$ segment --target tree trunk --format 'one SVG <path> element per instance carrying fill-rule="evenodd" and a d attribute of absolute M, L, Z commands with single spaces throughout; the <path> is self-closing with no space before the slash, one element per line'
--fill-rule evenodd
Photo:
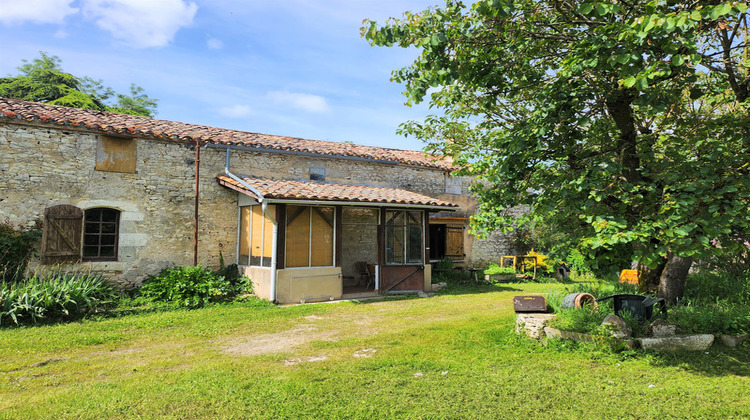
<path fill-rule="evenodd" d="M 643 293 L 651 293 L 657 291 L 659 284 L 660 277 L 668 260 L 663 259 L 656 268 L 652 269 L 645 265 L 639 263 L 637 268 L 638 272 L 638 279 L 639 283 L 638 286 L 639 291 Z"/>
<path fill-rule="evenodd" d="M 691 257 L 686 258 L 675 255 L 670 252 L 667 257 L 667 261 L 661 274 L 659 281 L 658 291 L 657 295 L 673 305 L 678 299 L 683 297 L 687 276 L 693 261 Z"/>

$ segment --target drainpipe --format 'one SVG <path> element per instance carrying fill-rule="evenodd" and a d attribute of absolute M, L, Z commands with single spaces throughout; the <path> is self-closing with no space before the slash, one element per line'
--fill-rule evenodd
<path fill-rule="evenodd" d="M 272 232 L 273 238 L 272 242 L 271 273 L 270 295 L 268 299 L 272 302 L 276 301 L 277 266 L 278 228 L 278 222 L 268 209 L 266 200 L 260 191 L 250 185 L 242 179 L 234 174 L 230 170 L 230 149 L 226 147 L 225 167 L 224 171 L 226 175 L 236 181 L 256 195 L 261 206 L 263 214 L 271 220 L 273 227 Z"/>
<path fill-rule="evenodd" d="M 193 266 L 198 266 L 198 238 L 199 208 L 199 181 L 200 159 L 200 146 L 199 141 L 200 140 L 196 139 L 195 147 L 196 151 L 195 170 L 195 192 L 194 215 L 194 247 Z"/>

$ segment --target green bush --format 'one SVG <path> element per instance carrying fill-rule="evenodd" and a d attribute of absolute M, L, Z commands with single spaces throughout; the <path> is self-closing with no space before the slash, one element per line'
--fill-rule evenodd
<path fill-rule="evenodd" d="M 34 247 L 41 237 L 41 229 L 36 228 L 24 229 L 16 228 L 7 223 L 0 223 L 0 281 L 11 282 L 18 282 L 23 280 L 24 273 L 34 250 Z"/>
<path fill-rule="evenodd" d="M 0 326 L 5 326 L 12 322 L 17 325 L 26 324 L 34 324 L 45 321 L 49 322 L 77 318 L 88 313 L 95 312 L 105 305 L 113 301 L 115 294 L 110 284 L 99 274 L 79 273 L 68 273 L 57 271 L 46 274 L 36 274 L 26 281 L 13 283 L 5 282 L 0 283 Z"/>
<path fill-rule="evenodd" d="M 515 274 L 515 269 L 512 267 L 499 267 L 496 263 L 492 263 L 484 270 L 484 274 L 489 275 L 511 274 Z"/>
<path fill-rule="evenodd" d="M 181 307 L 196 308 L 201 307 L 210 302 L 225 301 L 233 298 L 239 294 L 247 291 L 251 284 L 246 277 L 238 277 L 231 280 L 206 268 L 196 266 L 194 267 L 180 267 L 165 269 L 159 275 L 150 277 L 145 280 L 137 293 L 140 297 L 153 302 L 166 302 Z"/>

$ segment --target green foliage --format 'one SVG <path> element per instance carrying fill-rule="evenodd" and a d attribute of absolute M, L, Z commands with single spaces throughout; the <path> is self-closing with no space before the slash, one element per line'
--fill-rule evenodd
<path fill-rule="evenodd" d="M 586 305 L 581 308 L 570 308 L 562 309 L 556 313 L 557 317 L 550 325 L 559 329 L 568 331 L 592 334 L 601 330 L 601 325 L 605 317 L 613 312 L 610 307 L 600 305 L 599 309 L 595 311 L 591 305 Z"/>
<path fill-rule="evenodd" d="M 85 273 L 67 273 L 60 270 L 44 274 L 36 274 L 26 281 L 14 283 L 0 282 L 0 326 L 30 324 L 75 319 L 83 315 L 96 312 L 114 299 L 115 294 L 111 286 L 101 275 Z"/>
<path fill-rule="evenodd" d="M 714 303 L 718 299 L 731 303 L 740 304 L 750 306 L 750 270 L 738 274 L 732 267 L 727 267 L 723 270 L 717 270 L 699 269 L 696 273 L 689 276 L 686 284 L 685 299 L 692 302 L 709 303 Z"/>
<path fill-rule="evenodd" d="M 97 80 L 86 77 L 78 77 L 63 71 L 61 66 L 62 62 L 59 57 L 48 55 L 44 52 L 40 52 L 40 57 L 31 61 L 23 60 L 24 64 L 18 67 L 19 75 L 4 78 L 0 78 L 0 96 L 27 101 L 40 102 L 63 106 L 151 117 L 156 114 L 157 100 L 149 98 L 138 85 L 131 84 L 129 95 L 116 93 L 110 88 L 103 86 L 101 80 Z M 117 98 L 115 102 L 109 101 L 113 96 Z"/>
<path fill-rule="evenodd" d="M 154 302 L 166 302 L 179 307 L 196 308 L 204 306 L 210 302 L 226 301 L 241 293 L 246 293 L 252 287 L 249 279 L 238 276 L 231 280 L 206 268 L 198 266 L 192 267 L 181 267 L 164 269 L 159 275 L 150 277 L 145 280 L 138 292 L 138 297 Z"/>
<path fill-rule="evenodd" d="M 484 274 L 489 275 L 511 274 L 515 274 L 515 269 L 512 267 L 501 267 L 495 263 L 491 263 L 484 271 Z"/>
<path fill-rule="evenodd" d="M 29 261 L 34 251 L 36 245 L 41 237 L 41 230 L 38 228 L 32 228 L 20 229 L 5 223 L 0 223 L 0 281 L 11 283 L 17 282 L 22 280 Z"/>
<path fill-rule="evenodd" d="M 434 268 L 438 270 L 449 270 L 453 269 L 454 265 L 453 261 L 449 259 L 441 259 L 435 264 Z"/>
<path fill-rule="evenodd" d="M 668 312 L 668 319 L 670 323 L 676 324 L 682 333 L 710 333 L 739 334 L 750 333 L 750 305 L 731 304 L 724 301 L 719 301 L 712 304 L 703 303 L 699 304 L 683 303 L 671 307 Z"/>
<path fill-rule="evenodd" d="M 393 71 L 393 80 L 404 84 L 409 104 L 426 100 L 442 114 L 403 124 L 400 132 L 427 141 L 429 152 L 452 157 L 461 174 L 478 178 L 473 189 L 480 202 L 479 213 L 472 218 L 472 229 L 480 235 L 493 230 L 532 229 L 541 220 L 561 234 L 550 255 L 563 260 L 567 250 L 577 249 L 592 260 L 591 270 L 600 274 L 621 270 L 634 260 L 653 266 L 670 254 L 698 259 L 713 255 L 732 255 L 746 250 L 736 239 L 750 230 L 750 165 L 750 91 L 744 2 L 674 1 L 612 3 L 587 1 L 479 0 L 469 7 L 457 1 L 379 24 L 367 20 L 361 34 L 373 45 L 419 47 L 421 55 L 412 65 Z M 518 219 L 504 210 L 521 204 L 531 211 Z"/>

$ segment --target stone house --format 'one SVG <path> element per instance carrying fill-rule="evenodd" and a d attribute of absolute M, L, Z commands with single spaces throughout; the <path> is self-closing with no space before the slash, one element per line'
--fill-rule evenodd
<path fill-rule="evenodd" d="M 254 281 L 257 295 L 281 303 L 340 298 L 355 293 L 384 293 L 431 290 L 431 263 L 444 257 L 477 267 L 507 252 L 508 239 L 498 235 L 480 241 L 467 232 L 467 219 L 477 206 L 469 194 L 467 179 L 451 176 L 452 163 L 419 152 L 261 134 L 125 115 L 78 109 L 0 98 L 0 221 L 22 226 L 40 223 L 44 233 L 35 265 L 72 264 L 78 268 L 102 271 L 124 288 L 137 287 L 144 277 L 169 266 L 199 264 L 217 268 L 221 257 L 227 264 L 236 263 Z"/>

